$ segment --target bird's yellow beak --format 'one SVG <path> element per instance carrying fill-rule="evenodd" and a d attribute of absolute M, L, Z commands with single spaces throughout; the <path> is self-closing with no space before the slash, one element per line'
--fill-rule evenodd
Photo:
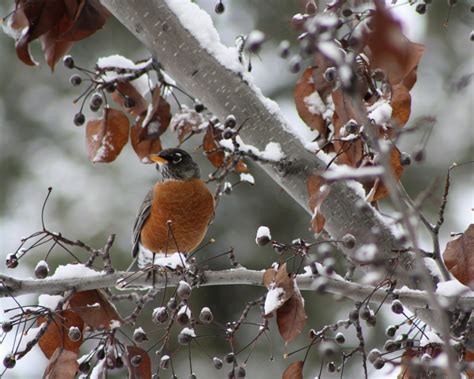
<path fill-rule="evenodd" d="M 150 160 L 160 165 L 165 165 L 169 163 L 167 160 L 161 157 L 157 154 L 150 154 L 146 157 Z"/>

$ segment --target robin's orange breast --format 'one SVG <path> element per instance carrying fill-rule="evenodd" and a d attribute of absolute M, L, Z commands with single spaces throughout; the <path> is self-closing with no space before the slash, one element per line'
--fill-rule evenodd
<path fill-rule="evenodd" d="M 157 253 L 189 252 L 196 248 L 204 238 L 209 224 L 214 214 L 214 198 L 204 183 L 199 179 L 193 179 L 188 181 L 171 180 L 156 184 L 154 188 L 154 195 L 150 215 L 145 222 L 141 232 L 141 244 L 150 251 Z M 172 222 L 168 227 L 168 220 Z M 172 235 L 169 231 L 171 227 Z"/>

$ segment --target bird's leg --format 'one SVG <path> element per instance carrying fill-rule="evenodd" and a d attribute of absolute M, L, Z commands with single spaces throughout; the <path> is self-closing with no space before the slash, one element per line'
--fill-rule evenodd
<path fill-rule="evenodd" d="M 154 288 L 156 283 L 156 273 L 155 260 L 156 254 L 153 254 L 152 263 L 152 288 Z"/>

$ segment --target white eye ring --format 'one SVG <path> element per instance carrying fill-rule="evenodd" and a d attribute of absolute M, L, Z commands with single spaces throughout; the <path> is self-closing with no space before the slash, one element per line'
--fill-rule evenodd
<path fill-rule="evenodd" d="M 172 161 L 175 164 L 180 163 L 182 160 L 182 155 L 180 153 L 176 153 L 176 154 Z"/>

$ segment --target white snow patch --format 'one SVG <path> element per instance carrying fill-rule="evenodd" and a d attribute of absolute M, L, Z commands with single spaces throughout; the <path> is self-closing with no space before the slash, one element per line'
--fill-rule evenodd
<path fill-rule="evenodd" d="M 56 309 L 58 304 L 63 298 L 63 296 L 57 295 L 51 295 L 43 294 L 38 297 L 38 305 L 44 307 L 54 310 Z"/>
<path fill-rule="evenodd" d="M 269 142 L 266 146 L 264 151 L 260 153 L 260 157 L 267 160 L 274 161 L 279 161 L 285 158 L 285 154 L 283 152 L 279 143 L 273 142 Z"/>
<path fill-rule="evenodd" d="M 321 175 L 323 178 L 329 181 L 345 180 L 349 179 L 366 178 L 368 177 L 373 178 L 381 176 L 384 172 L 384 168 L 381 166 L 371 166 L 358 168 L 354 168 L 347 165 L 331 165 L 331 169 L 324 172 Z"/>
<path fill-rule="evenodd" d="M 278 309 L 278 308 L 282 306 L 285 301 L 285 292 L 283 288 L 279 287 L 273 287 L 275 288 L 270 288 L 266 296 L 264 307 L 264 311 L 265 315 L 267 315 Z"/>
<path fill-rule="evenodd" d="M 100 275 L 105 273 L 103 271 L 99 272 L 87 267 L 83 264 L 69 264 L 65 265 L 61 265 L 56 268 L 55 273 L 51 276 L 44 280 L 54 280 L 74 278 L 79 278 L 90 277 Z"/>
<path fill-rule="evenodd" d="M 225 67 L 237 73 L 244 74 L 244 66 L 239 62 L 237 49 L 224 46 L 221 42 L 218 34 L 208 13 L 204 11 L 197 5 L 188 0 L 166 0 L 167 5 L 176 15 L 183 26 L 198 40 L 199 44 L 219 61 Z"/>
<path fill-rule="evenodd" d="M 188 305 L 184 305 L 180 307 L 177 314 L 180 315 L 184 313 L 188 316 L 189 320 L 192 316 L 191 311 Z"/>
<path fill-rule="evenodd" d="M 248 173 L 241 173 L 240 176 L 240 181 L 243 182 L 247 182 L 253 185 L 254 183 L 255 185 L 255 181 L 254 176 Z"/>
<path fill-rule="evenodd" d="M 256 241 L 257 240 L 262 237 L 266 237 L 271 240 L 271 235 L 270 230 L 268 227 L 264 226 L 260 226 L 257 231 L 256 237 Z"/>
<path fill-rule="evenodd" d="M 41 267 L 45 267 L 49 272 L 49 267 L 47 262 L 44 260 L 40 260 L 37 264 L 35 268 L 35 270 L 36 270 Z"/>
<path fill-rule="evenodd" d="M 253 30 L 248 36 L 246 42 L 246 44 L 247 46 L 252 45 L 258 45 L 262 44 L 265 38 L 265 37 L 264 33 L 258 30 Z"/>
<path fill-rule="evenodd" d="M 382 125 L 391 120 L 392 112 L 392 108 L 390 104 L 384 99 L 378 101 L 368 108 L 368 118 L 372 120 L 376 125 Z"/>
<path fill-rule="evenodd" d="M 448 296 L 466 296 L 472 294 L 471 289 L 455 279 L 443 282 L 439 282 L 437 285 L 436 293 L 441 295 Z"/>
<path fill-rule="evenodd" d="M 377 246 L 375 244 L 371 243 L 369 244 L 365 244 L 359 247 L 356 251 L 354 255 L 355 259 L 356 259 L 361 262 L 368 263 L 370 263 L 374 261 L 376 257 L 378 250 Z"/>
<path fill-rule="evenodd" d="M 180 334 L 189 336 L 194 338 L 196 335 L 194 329 L 186 327 L 185 328 L 184 327 L 180 333 Z"/>

